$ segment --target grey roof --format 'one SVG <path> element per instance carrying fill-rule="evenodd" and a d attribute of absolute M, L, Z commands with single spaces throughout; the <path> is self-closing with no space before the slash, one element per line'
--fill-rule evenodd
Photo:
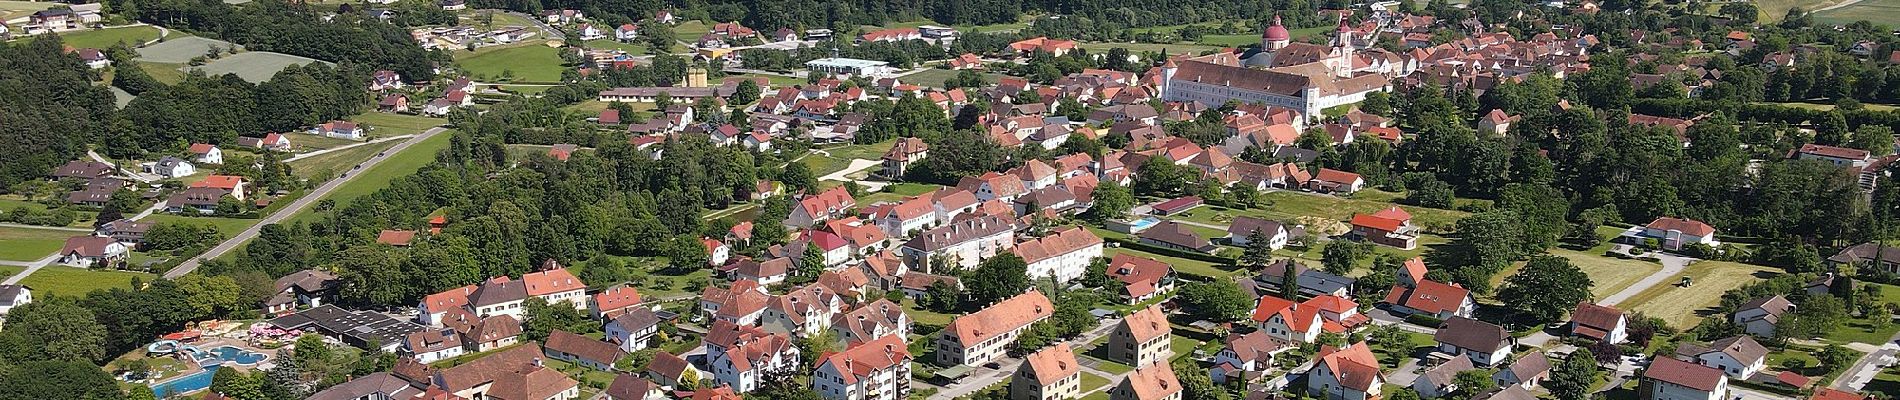
<path fill-rule="evenodd" d="M 1253 280 L 1263 288 L 1277 292 L 1285 270 L 1291 267 L 1297 274 L 1301 293 L 1312 295 L 1331 293 L 1350 288 L 1356 283 L 1356 279 L 1332 274 L 1321 270 L 1308 268 L 1298 261 L 1291 259 L 1281 259 L 1270 264 L 1262 270 L 1261 274 L 1255 276 Z"/>
<path fill-rule="evenodd" d="M 1485 394 L 1475 397 L 1479 400 L 1538 400 L 1538 397 L 1526 390 L 1521 385 L 1506 385 L 1504 388 Z"/>
<path fill-rule="evenodd" d="M 905 243 L 905 247 L 927 252 L 936 251 L 950 246 L 979 238 L 1006 232 L 1014 229 L 1014 224 L 1010 221 L 991 215 L 986 215 L 977 217 L 965 219 L 930 230 Z"/>
<path fill-rule="evenodd" d="M 1469 358 L 1460 356 L 1451 359 L 1418 375 L 1417 379 L 1424 380 L 1429 383 L 1434 387 L 1443 387 L 1452 384 L 1456 374 L 1463 371 L 1475 369 L 1475 366 Z"/>
<path fill-rule="evenodd" d="M 639 331 L 649 327 L 656 326 L 661 320 L 659 316 L 648 309 L 644 308 L 634 307 L 611 320 L 610 323 L 617 324 L 629 331 Z"/>
<path fill-rule="evenodd" d="M 351 400 L 363 398 L 408 398 L 419 394 L 424 390 L 413 383 L 386 372 L 375 372 L 328 388 L 309 396 L 307 400 Z"/>
<path fill-rule="evenodd" d="M 414 323 L 374 312 L 348 310 L 327 304 L 304 311 L 272 319 L 269 323 L 281 329 L 316 329 L 328 335 L 339 336 L 354 346 L 369 347 L 372 343 L 383 346 L 401 343 L 409 333 L 420 331 L 423 327 Z"/>
<path fill-rule="evenodd" d="M 1548 358 L 1542 351 L 1536 351 L 1527 354 L 1519 358 L 1504 369 L 1509 371 L 1521 381 L 1549 372 L 1551 368 Z"/>
<path fill-rule="evenodd" d="M 1900 263 L 1900 247 L 1890 246 L 1875 242 L 1868 242 L 1851 246 L 1828 258 L 1829 261 L 1840 263 L 1852 263 L 1865 262 L 1877 259 L 1886 263 Z"/>
<path fill-rule="evenodd" d="M 1304 164 L 1312 162 L 1317 159 L 1318 155 L 1317 151 L 1289 146 L 1283 146 L 1273 152 L 1273 158 L 1279 160 L 1288 160 L 1292 162 Z"/>
<path fill-rule="evenodd" d="M 171 156 L 165 156 L 156 162 L 156 168 L 171 169 L 177 166 L 182 165 L 190 166 L 190 162 Z"/>
<path fill-rule="evenodd" d="M 18 296 L 21 291 L 30 291 L 31 289 L 24 285 L 0 285 L 0 305 L 17 306 L 17 304 L 10 304 Z"/>
<path fill-rule="evenodd" d="M 1438 329 L 1434 335 L 1434 339 L 1443 344 L 1447 344 L 1464 349 L 1491 351 L 1507 346 L 1511 337 L 1508 331 L 1497 325 L 1460 316 L 1454 316 L 1444 322 L 1443 326 Z"/>
<path fill-rule="evenodd" d="M 525 282 L 514 280 L 503 282 L 488 282 L 481 285 L 471 297 L 470 304 L 475 307 L 492 305 L 527 299 L 527 295 Z"/>

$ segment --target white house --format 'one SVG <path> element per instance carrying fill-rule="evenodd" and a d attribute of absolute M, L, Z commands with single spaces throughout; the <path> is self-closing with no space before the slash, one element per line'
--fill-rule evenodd
<path fill-rule="evenodd" d="M 1658 239 L 1663 250 L 1674 251 L 1679 250 L 1684 246 L 1692 244 L 1701 244 L 1711 246 L 1719 246 L 1720 242 L 1715 238 L 1716 230 L 1709 225 L 1697 220 L 1683 218 L 1665 217 L 1659 217 L 1641 228 L 1633 228 L 1624 234 L 1628 236 L 1635 236 L 1639 239 Z"/>
<path fill-rule="evenodd" d="M 823 359 L 813 372 L 812 381 L 814 391 L 822 398 L 829 400 L 880 400 L 908 398 L 911 375 L 909 366 L 911 358 L 904 339 L 897 335 L 887 335 L 877 339 L 860 343 Z"/>
<path fill-rule="evenodd" d="M 3 328 L 6 321 L 6 315 L 13 308 L 33 302 L 32 290 L 28 287 L 24 285 L 0 285 L 0 328 Z"/>
<path fill-rule="evenodd" d="M 1511 347 L 1515 341 L 1508 331 L 1497 325 L 1464 317 L 1454 317 L 1444 321 L 1444 325 L 1437 330 L 1434 337 L 1438 345 L 1438 351 L 1456 356 L 1462 355 L 1470 358 L 1474 365 L 1488 368 L 1501 362 L 1509 356 Z"/>
<path fill-rule="evenodd" d="M 144 164 L 142 165 L 147 172 L 169 178 L 176 178 L 196 174 L 196 167 L 190 163 L 178 158 L 169 156 L 165 156 L 158 161 Z"/>
<path fill-rule="evenodd" d="M 877 209 L 877 213 L 873 217 L 876 223 L 888 236 L 895 237 L 907 236 L 911 232 L 918 232 L 938 222 L 936 210 L 931 200 L 922 196 Z"/>
<path fill-rule="evenodd" d="M 191 161 L 203 164 L 222 164 L 223 162 L 221 149 L 215 145 L 206 143 L 197 143 L 190 145 L 188 152 L 193 156 Z"/>
<path fill-rule="evenodd" d="M 1731 315 L 1731 322 L 1741 326 L 1744 332 L 1757 337 L 1766 338 L 1775 338 L 1775 328 L 1785 314 L 1793 311 L 1795 305 L 1785 298 L 1779 295 L 1754 299 L 1738 307 L 1736 311 Z"/>
<path fill-rule="evenodd" d="M 631 308 L 626 312 L 604 322 L 605 337 L 609 342 L 617 344 L 622 350 L 631 353 L 649 347 L 651 340 L 658 330 L 660 318 L 650 310 L 642 308 Z"/>
<path fill-rule="evenodd" d="M 109 237 L 93 236 L 75 236 L 68 239 L 58 255 L 58 263 L 65 265 L 88 268 L 125 259 L 128 255 L 130 250 L 127 245 Z"/>
<path fill-rule="evenodd" d="M 1213 361 L 1214 367 L 1208 370 L 1217 384 L 1223 384 L 1229 379 L 1245 379 L 1251 374 L 1261 373 L 1273 367 L 1273 355 L 1294 348 L 1283 344 L 1264 331 L 1256 331 L 1243 335 L 1231 335 L 1225 339 L 1225 347 L 1215 355 Z"/>
<path fill-rule="evenodd" d="M 355 123 L 346 121 L 332 121 L 313 127 L 310 131 L 310 133 L 333 138 L 352 140 L 363 140 L 365 137 L 365 131 Z"/>
<path fill-rule="evenodd" d="M 704 341 L 707 363 L 710 367 L 715 384 L 729 385 L 735 392 L 743 393 L 758 389 L 766 377 L 793 372 L 798 367 L 799 351 L 786 336 L 769 333 L 757 327 L 737 325 L 727 321 L 715 321 Z"/>
<path fill-rule="evenodd" d="M 1628 336 L 1627 332 L 1628 320 L 1625 313 L 1615 308 L 1586 302 L 1579 303 L 1576 310 L 1572 313 L 1571 330 L 1571 335 L 1598 340 L 1606 340 L 1612 343 L 1621 343 L 1627 340 Z"/>
<path fill-rule="evenodd" d="M 1274 250 L 1282 249 L 1290 239 L 1290 235 L 1287 229 L 1279 222 L 1244 216 L 1237 216 L 1230 222 L 1227 239 L 1235 246 L 1247 246 L 1251 244 L 1250 238 L 1253 233 L 1257 232 L 1268 241 L 1268 246 Z"/>
<path fill-rule="evenodd" d="M 1082 276 L 1092 261 L 1102 256 L 1104 242 L 1102 238 L 1079 226 L 1075 226 L 1052 233 L 1044 237 L 1016 244 L 1012 251 L 1028 264 L 1027 272 L 1030 277 L 1037 280 L 1053 277 L 1057 283 L 1065 283 Z"/>
<path fill-rule="evenodd" d="M 411 333 L 405 337 L 403 351 L 414 356 L 416 360 L 425 364 L 456 357 L 465 353 L 465 348 L 458 333 L 452 329 L 427 329 Z"/>
<path fill-rule="evenodd" d="M 1003 357 L 1018 335 L 1033 324 L 1053 316 L 1054 306 L 1050 300 L 1039 291 L 1032 290 L 1026 293 L 996 303 L 976 312 L 957 317 L 938 334 L 935 341 L 937 363 L 944 366 L 980 365 Z"/>
<path fill-rule="evenodd" d="M 1365 400 L 1380 397 L 1384 383 L 1378 361 L 1365 342 L 1350 345 L 1342 349 L 1329 346 L 1322 346 L 1318 354 L 1318 359 L 1307 372 L 1307 392 L 1309 396 L 1327 400 Z"/>
<path fill-rule="evenodd" d="M 1011 249 L 1014 244 L 1014 222 L 992 215 L 984 215 L 955 222 L 926 231 L 900 246 L 898 251 L 910 265 L 929 265 L 930 260 L 949 256 L 960 268 L 974 268 L 983 260 Z"/>
<path fill-rule="evenodd" d="M 707 265 L 714 266 L 723 265 L 730 259 L 731 247 L 718 240 L 707 238 L 702 238 L 701 241 L 708 254 Z"/>
<path fill-rule="evenodd" d="M 1721 400 L 1726 398 L 1728 378 L 1721 370 L 1668 357 L 1656 357 L 1650 365 L 1645 369 L 1638 388 L 1639 398 L 1643 400 Z"/>
<path fill-rule="evenodd" d="M 1701 365 L 1718 369 L 1733 379 L 1747 379 L 1762 370 L 1768 350 L 1749 336 L 1739 335 L 1712 342 L 1706 347 L 1688 343 L 1681 344 L 1676 352 L 1679 357 L 1686 357 Z"/>

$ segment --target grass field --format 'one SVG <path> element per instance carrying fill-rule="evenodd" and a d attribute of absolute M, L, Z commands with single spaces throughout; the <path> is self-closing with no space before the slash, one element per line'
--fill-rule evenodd
<path fill-rule="evenodd" d="M 1591 291 L 1593 297 L 1600 299 L 1619 292 L 1662 269 L 1658 263 L 1632 259 L 1622 259 L 1605 256 L 1600 252 L 1585 252 L 1561 248 L 1552 248 L 1547 253 L 1565 258 L 1589 276 L 1593 283 Z M 1493 286 L 1497 287 L 1506 279 L 1517 272 L 1525 264 L 1520 262 L 1493 277 Z"/>
<path fill-rule="evenodd" d="M 1891 27 L 1900 26 L 1900 0 L 1863 0 L 1856 3 L 1835 9 L 1817 12 L 1813 14 L 1814 19 L 1817 24 L 1846 24 L 1861 20 L 1866 20 L 1875 24 Z M 1806 10 L 1815 10 L 1830 4 L 1836 4 L 1840 2 L 1824 0 L 1808 2 L 1795 1 Z M 1771 18 L 1778 19 L 1784 15 L 1785 11 L 1771 15 Z M 1768 11 L 1764 6 L 1763 10 Z"/>
<path fill-rule="evenodd" d="M 10 212 L 15 209 L 24 207 L 33 210 L 46 210 L 47 206 L 38 202 L 26 200 L 19 196 L 9 194 L 7 198 L 0 198 L 0 211 Z"/>
<path fill-rule="evenodd" d="M 1109 248 L 1104 250 L 1104 257 L 1112 257 L 1117 254 L 1127 253 L 1133 256 L 1153 259 L 1165 262 L 1174 268 L 1178 274 L 1195 276 L 1204 279 L 1215 279 L 1232 276 L 1236 272 L 1224 269 L 1211 262 L 1161 255 L 1128 248 Z"/>
<path fill-rule="evenodd" d="M 136 52 L 140 55 L 139 60 L 159 63 L 182 64 L 189 62 L 193 58 L 203 56 L 212 48 L 227 49 L 233 47 L 233 43 L 212 39 L 192 36 L 171 38 L 154 45 L 136 49 Z"/>
<path fill-rule="evenodd" d="M 148 283 L 156 279 L 156 275 L 143 273 L 121 271 L 95 270 L 61 266 L 48 266 L 23 279 L 20 283 L 33 288 L 36 292 L 66 296 L 82 296 L 94 290 L 114 288 L 130 288 L 131 281 L 136 278 Z"/>
<path fill-rule="evenodd" d="M 956 317 L 953 315 L 940 313 L 924 309 L 917 305 L 913 299 L 907 298 L 903 300 L 902 304 L 906 309 L 904 313 L 917 324 L 936 326 L 940 327 L 948 324 Z"/>
<path fill-rule="evenodd" d="M 309 135 L 295 135 L 291 138 L 295 146 L 307 150 L 317 150 L 333 148 L 362 142 L 364 141 L 336 138 L 320 135 Z"/>
<path fill-rule="evenodd" d="M 143 221 L 163 223 L 176 223 L 209 224 L 226 237 L 232 237 L 258 221 L 254 219 L 224 218 L 218 217 L 191 217 L 160 213 L 156 213 L 147 217 Z"/>
<path fill-rule="evenodd" d="M 103 49 L 122 42 L 134 46 L 159 37 L 160 31 L 157 27 L 146 25 L 120 27 L 69 32 L 60 34 L 64 44 L 78 48 L 94 48 Z"/>
<path fill-rule="evenodd" d="M 393 179 L 410 175 L 435 160 L 435 156 L 439 151 L 448 147 L 451 135 L 444 132 L 407 148 L 400 153 L 392 154 L 390 158 L 375 166 L 361 172 L 363 176 L 339 187 L 327 197 L 336 201 L 340 206 L 357 197 L 363 196 L 388 186 Z"/>
<path fill-rule="evenodd" d="M 23 271 L 26 267 L 14 266 L 0 266 L 0 279 L 6 278 Z"/>
<path fill-rule="evenodd" d="M 149 76 L 162 83 L 169 84 L 176 84 L 182 81 L 185 76 L 185 72 L 181 69 L 186 65 L 182 63 L 172 63 L 150 62 L 141 60 L 137 62 L 138 66 L 142 69 L 146 71 Z"/>
<path fill-rule="evenodd" d="M 955 78 L 961 71 L 947 69 L 929 68 L 909 75 L 905 75 L 899 78 L 902 82 L 924 86 L 942 88 L 947 80 Z M 999 81 L 1001 74 L 984 72 L 984 82 L 992 84 Z"/>
<path fill-rule="evenodd" d="M 1262 193 L 1262 206 L 1248 209 L 1232 209 L 1221 207 L 1204 207 L 1193 210 L 1180 218 L 1192 221 L 1225 225 L 1235 216 L 1240 215 L 1286 222 L 1298 222 L 1304 217 L 1308 220 L 1346 221 L 1355 213 L 1368 213 L 1396 205 L 1388 202 L 1281 190 Z M 1397 205 L 1415 217 L 1414 224 L 1425 227 L 1429 231 L 1436 231 L 1435 227 L 1449 227 L 1469 213 L 1461 211 L 1428 208 L 1405 205 Z M 1362 191 L 1358 197 L 1381 197 L 1380 192 Z"/>
<path fill-rule="evenodd" d="M 8 20 L 16 18 L 26 17 L 34 12 L 47 9 L 59 3 L 47 2 L 37 2 L 6 0 L 0 0 L 0 21 Z"/>
<path fill-rule="evenodd" d="M 1774 270 L 1766 267 L 1719 261 L 1699 261 L 1688 266 L 1682 274 L 1644 291 L 1618 304 L 1618 307 L 1628 311 L 1645 313 L 1650 316 L 1661 318 L 1677 328 L 1684 329 L 1694 326 L 1700 319 L 1708 315 L 1719 302 L 1722 294 L 1730 289 L 1761 280 L 1761 276 L 1771 274 Z M 1683 276 L 1693 278 L 1693 286 L 1685 288 L 1674 285 Z"/>
<path fill-rule="evenodd" d="M 590 117 L 597 116 L 599 112 L 609 107 L 610 103 L 596 100 L 588 100 L 562 107 L 567 111 L 579 113 Z M 650 115 L 653 110 L 653 103 L 627 103 L 635 112 Z M 628 120 L 629 116 L 622 116 L 623 121 Z"/>
<path fill-rule="evenodd" d="M 371 127 L 373 136 L 384 137 L 419 133 L 426 130 L 446 123 L 446 119 L 399 114 L 376 112 L 370 112 L 353 116 L 345 119 Z"/>
<path fill-rule="evenodd" d="M 257 83 L 266 81 L 279 72 L 292 65 L 307 65 L 321 60 L 273 52 L 244 52 L 223 57 L 197 68 L 211 76 L 217 76 L 229 73 L 234 74 L 248 82 Z"/>
<path fill-rule="evenodd" d="M 1087 50 L 1092 54 L 1107 51 L 1114 48 L 1124 48 L 1135 54 L 1146 52 L 1166 52 L 1170 54 L 1197 54 L 1219 50 L 1222 46 L 1213 46 L 1194 44 L 1164 44 L 1140 43 L 1093 42 L 1079 42 L 1078 47 Z"/>
<path fill-rule="evenodd" d="M 0 260 L 21 261 L 32 261 L 40 259 L 59 251 L 67 238 L 85 233 L 73 231 L 28 228 L 7 226 L 0 228 Z"/>
<path fill-rule="evenodd" d="M 559 56 L 560 49 L 536 43 L 511 47 L 495 47 L 479 49 L 475 52 L 457 52 L 455 57 L 457 65 L 475 76 L 497 80 L 507 80 L 501 79 L 504 75 L 513 74 L 513 80 L 522 81 L 549 82 L 558 81 L 564 68 L 564 60 Z"/>
<path fill-rule="evenodd" d="M 649 46 L 643 41 L 637 41 L 633 43 L 625 43 L 612 39 L 595 39 L 586 41 L 585 40 L 584 45 L 589 48 L 601 50 L 617 50 L 624 51 L 631 55 L 644 55 L 648 53 Z"/>
<path fill-rule="evenodd" d="M 300 177 L 333 176 L 338 173 L 346 171 L 353 166 L 368 159 L 377 153 L 389 149 L 402 141 L 393 140 L 369 144 L 310 157 L 293 161 L 289 163 L 294 174 Z"/>
<path fill-rule="evenodd" d="M 1849 318 L 1842 326 L 1827 334 L 1826 338 L 1831 341 L 1844 343 L 1857 342 L 1878 345 L 1886 343 L 1896 332 L 1900 332 L 1900 327 L 1893 324 L 1887 324 L 1884 328 L 1876 329 L 1871 318 Z M 1888 285 L 1869 282 L 1860 282 L 1860 285 L 1876 287 L 1881 291 L 1881 296 L 1876 299 L 1876 304 L 1883 304 L 1895 302 L 1900 302 L 1900 286 Z M 1887 318 L 1886 314 L 1882 313 L 1878 318 Z"/>
<path fill-rule="evenodd" d="M 987 25 L 948 25 L 929 20 L 918 20 L 892 23 L 881 26 L 872 26 L 868 25 L 860 26 L 867 31 L 881 29 L 904 28 L 912 28 L 927 25 L 950 26 L 962 33 L 1008 31 L 1020 30 L 1027 27 L 1036 17 L 1035 15 L 1023 15 L 1014 23 L 991 24 Z"/>
<path fill-rule="evenodd" d="M 1092 373 L 1081 373 L 1081 381 L 1078 387 L 1078 391 L 1086 392 L 1107 386 L 1111 383 L 1109 379 Z"/>

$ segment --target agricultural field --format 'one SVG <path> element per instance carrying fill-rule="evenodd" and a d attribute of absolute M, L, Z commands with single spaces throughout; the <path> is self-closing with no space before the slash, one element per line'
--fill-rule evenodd
<path fill-rule="evenodd" d="M 103 49 L 123 42 L 135 47 L 147 41 L 158 38 L 161 31 L 156 27 L 148 25 L 138 25 L 61 33 L 60 36 L 65 44 L 77 48 L 94 48 Z"/>
<path fill-rule="evenodd" d="M 1866 20 L 1875 24 L 1891 27 L 1900 26 L 1900 0 L 1863 0 L 1838 8 L 1814 13 L 1814 20 L 1820 24 L 1846 24 L 1861 20 Z M 1816 5 L 1802 5 L 1807 9 L 1811 10 L 1821 8 Z"/>
<path fill-rule="evenodd" d="M 20 283 L 34 289 L 37 294 L 42 293 L 65 296 L 82 296 L 94 290 L 117 288 L 130 288 L 133 280 L 138 279 L 144 282 L 150 282 L 156 279 L 157 275 L 145 273 L 107 270 L 94 270 L 62 266 L 47 266 L 22 279 Z"/>
<path fill-rule="evenodd" d="M 344 172 L 353 166 L 367 160 L 375 154 L 386 150 L 398 144 L 401 140 L 392 140 L 377 143 L 373 143 L 296 160 L 289 163 L 294 174 L 300 177 L 308 178 L 322 176 L 336 176 L 337 173 Z"/>
<path fill-rule="evenodd" d="M 162 223 L 186 223 L 203 225 L 208 224 L 214 227 L 218 232 L 226 237 L 234 236 L 256 223 L 259 220 L 253 219 L 210 217 L 193 217 L 162 213 L 155 213 L 142 220 L 144 221 Z"/>
<path fill-rule="evenodd" d="M 378 112 L 369 112 L 350 117 L 345 119 L 370 127 L 370 136 L 377 137 L 387 137 L 410 134 L 416 134 L 446 123 L 445 119 L 408 115 Z"/>
<path fill-rule="evenodd" d="M 386 187 L 396 178 L 410 175 L 435 160 L 435 154 L 448 146 L 451 135 L 445 132 L 411 146 L 400 153 L 392 154 L 390 158 L 369 169 L 358 172 L 362 176 L 346 183 L 330 193 L 327 198 L 336 201 L 340 207 L 355 198 L 363 196 Z M 297 217 L 300 218 L 316 214 L 306 213 Z"/>
<path fill-rule="evenodd" d="M 26 17 L 34 12 L 47 9 L 58 3 L 48 2 L 20 1 L 12 0 L 0 0 L 0 21 Z"/>
<path fill-rule="evenodd" d="M 1368 213 L 1394 206 L 1401 208 L 1414 216 L 1414 224 L 1434 232 L 1436 227 L 1449 227 L 1469 213 L 1461 211 L 1420 207 L 1366 199 L 1388 196 L 1379 191 L 1363 190 L 1353 198 L 1345 198 L 1329 195 L 1282 190 L 1275 190 L 1262 193 L 1260 207 L 1245 209 L 1238 209 L 1210 206 L 1195 209 L 1179 218 L 1192 221 L 1220 225 L 1225 225 L 1236 216 L 1246 216 L 1292 223 L 1309 223 L 1309 229 L 1315 229 L 1314 223 L 1329 221 L 1342 223 L 1350 219 L 1353 213 Z M 1421 239 L 1421 244 L 1429 244 L 1428 240 Z"/>
<path fill-rule="evenodd" d="M 193 58 L 204 56 L 211 48 L 226 49 L 234 47 L 242 48 L 226 41 L 191 36 L 183 37 L 169 38 L 157 44 L 137 49 L 140 61 L 175 64 L 182 64 L 190 62 Z"/>
<path fill-rule="evenodd" d="M 1700 319 L 1709 315 L 1713 307 L 1719 304 L 1721 295 L 1728 290 L 1750 283 L 1762 280 L 1764 276 L 1776 273 L 1772 268 L 1722 261 L 1699 261 L 1686 267 L 1684 272 L 1644 291 L 1618 304 L 1619 308 L 1633 312 L 1639 312 L 1655 317 L 1661 318 L 1674 327 L 1684 329 L 1694 326 Z M 1690 277 L 1694 283 L 1688 287 L 1675 286 L 1680 277 Z"/>
<path fill-rule="evenodd" d="M 1824 111 L 1832 110 L 1836 107 L 1832 104 L 1826 104 L 1802 102 L 1757 102 L 1753 104 L 1775 105 L 1813 110 Z M 1878 104 L 1863 104 L 1864 109 L 1872 111 L 1891 111 L 1900 108 L 1894 105 Z"/>
<path fill-rule="evenodd" d="M 1591 294 L 1593 298 L 1601 299 L 1622 291 L 1661 269 L 1661 265 L 1654 262 L 1632 259 L 1623 259 L 1606 256 L 1600 251 L 1593 252 L 1572 250 L 1563 248 L 1552 248 L 1546 253 L 1565 258 L 1589 276 L 1593 283 Z M 1525 263 L 1519 262 L 1492 277 L 1493 288 L 1501 286 L 1502 282 L 1519 271 Z"/>
<path fill-rule="evenodd" d="M 68 237 L 87 233 L 77 231 L 6 226 L 0 228 L 0 260 L 17 261 L 34 261 L 59 251 Z"/>
<path fill-rule="evenodd" d="M 564 67 L 564 61 L 560 55 L 561 49 L 536 43 L 509 47 L 491 47 L 478 49 L 474 52 L 455 52 L 456 64 L 480 80 L 490 80 L 509 81 L 503 77 L 512 75 L 514 81 L 549 82 L 559 81 Z"/>
<path fill-rule="evenodd" d="M 0 266 L 0 279 L 7 278 L 24 271 L 26 267 L 16 266 Z"/>
<path fill-rule="evenodd" d="M 244 52 L 225 56 L 196 68 L 211 76 L 217 76 L 229 73 L 234 74 L 248 82 L 259 83 L 266 81 L 284 69 L 292 65 L 306 65 L 322 61 L 310 58 L 271 52 Z"/>
<path fill-rule="evenodd" d="M 953 28 L 962 33 L 1013 31 L 1020 30 L 1027 27 L 1037 16 L 1031 15 L 1024 15 L 1019 18 L 1017 22 L 985 25 L 948 25 L 929 20 L 918 20 L 892 23 L 881 26 L 864 25 L 860 27 L 866 31 L 882 29 L 911 28 L 927 25 L 948 26 Z M 683 40 L 689 38 L 682 36 Z"/>

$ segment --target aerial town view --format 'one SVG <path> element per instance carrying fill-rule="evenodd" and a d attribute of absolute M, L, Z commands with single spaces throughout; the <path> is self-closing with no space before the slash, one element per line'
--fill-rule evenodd
<path fill-rule="evenodd" d="M 0 0 L 0 400 L 1900 400 L 1900 43 L 1900 0 Z"/>

